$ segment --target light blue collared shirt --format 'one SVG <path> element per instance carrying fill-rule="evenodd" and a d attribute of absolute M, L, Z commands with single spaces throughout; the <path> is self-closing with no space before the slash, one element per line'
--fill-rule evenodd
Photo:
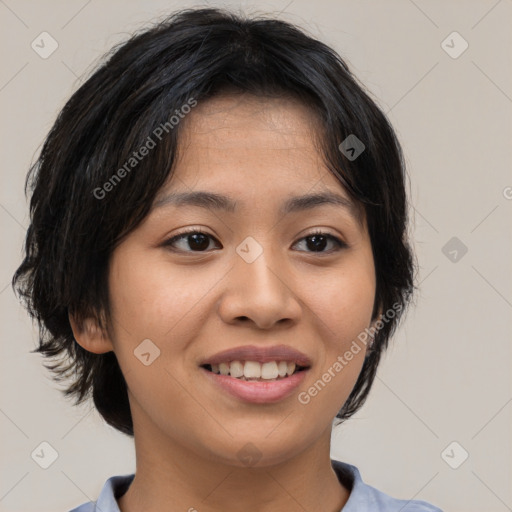
<path fill-rule="evenodd" d="M 349 498 L 345 505 L 340 512 L 442 512 L 442 510 L 426 502 L 417 500 L 403 500 L 393 498 L 371 486 L 363 482 L 358 469 L 352 465 L 335 460 L 331 460 L 332 466 L 338 477 L 345 487 L 351 490 Z M 96 502 L 85 503 L 69 512 L 120 512 L 117 501 L 127 490 L 134 478 L 134 474 L 129 475 L 113 476 L 106 481 Z"/>

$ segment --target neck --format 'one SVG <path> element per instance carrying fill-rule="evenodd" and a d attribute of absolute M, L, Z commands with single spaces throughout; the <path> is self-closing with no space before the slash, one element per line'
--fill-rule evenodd
<path fill-rule="evenodd" d="M 330 440 L 331 430 L 330 425 L 316 442 L 291 458 L 259 467 L 242 467 L 202 457 L 182 444 L 174 442 L 161 432 L 154 430 L 150 435 L 138 436 L 135 427 L 135 444 L 137 465 L 135 477 L 127 492 L 117 501 L 121 512 L 133 512 L 143 510 L 147 512 L 168 511 L 211 512 L 218 511 L 229 512 L 244 509 L 259 512 L 322 510 L 330 512 L 339 512 L 348 499 L 349 491 L 339 482 L 330 462 Z"/>

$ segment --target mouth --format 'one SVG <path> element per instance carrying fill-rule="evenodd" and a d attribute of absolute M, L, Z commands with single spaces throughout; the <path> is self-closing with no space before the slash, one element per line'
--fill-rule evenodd
<path fill-rule="evenodd" d="M 286 379 L 299 372 L 307 370 L 310 366 L 301 366 L 293 361 L 277 360 L 262 362 L 233 360 L 235 361 L 228 361 L 217 364 L 204 364 L 200 366 L 210 372 L 219 375 L 228 376 L 239 380 L 253 382 L 271 382 Z"/>
<path fill-rule="evenodd" d="M 243 363 L 244 373 L 248 369 L 249 377 L 244 376 L 235 377 L 239 371 L 242 361 L 233 361 L 228 365 L 222 365 L 223 371 L 230 370 L 233 362 L 235 370 L 234 375 L 220 373 L 221 364 L 219 364 L 219 374 L 213 371 L 212 365 L 207 364 L 201 365 L 201 371 L 209 383 L 220 392 L 239 401 L 260 405 L 277 403 L 290 397 L 305 380 L 309 368 L 290 365 L 290 373 L 288 373 L 288 362 L 285 375 L 275 375 L 275 368 L 270 365 L 271 372 L 264 366 L 271 362 L 262 363 L 247 361 Z M 261 365 L 263 376 L 257 377 L 257 370 Z M 284 363 L 281 368 L 284 374 Z M 279 371 L 279 363 L 275 363 Z"/>
<path fill-rule="evenodd" d="M 291 396 L 304 381 L 312 365 L 310 358 L 303 353 L 291 347 L 283 345 L 269 347 L 253 346 L 246 346 L 229 349 L 208 357 L 199 362 L 199 367 L 209 383 L 216 389 L 222 393 L 243 402 L 262 405 L 276 403 L 286 399 Z"/>

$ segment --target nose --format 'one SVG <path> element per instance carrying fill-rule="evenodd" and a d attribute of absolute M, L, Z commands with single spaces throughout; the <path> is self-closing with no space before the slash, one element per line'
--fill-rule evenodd
<path fill-rule="evenodd" d="M 302 308 L 294 290 L 294 285 L 292 274 L 287 268 L 281 257 L 271 257 L 270 251 L 264 250 L 257 259 L 250 263 L 246 261 L 235 252 L 235 262 L 233 267 L 226 277 L 224 292 L 221 297 L 218 311 L 223 321 L 229 324 L 246 323 L 251 323 L 261 329 L 269 329 L 278 325 L 293 325 L 299 320 Z"/>

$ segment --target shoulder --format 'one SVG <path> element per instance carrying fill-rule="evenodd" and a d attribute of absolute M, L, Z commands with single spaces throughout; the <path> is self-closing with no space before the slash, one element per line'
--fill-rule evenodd
<path fill-rule="evenodd" d="M 105 483 L 96 502 L 91 501 L 83 504 L 69 511 L 70 512 L 94 512 L 98 511 L 105 512 L 120 512 L 116 499 L 123 495 L 127 490 L 134 478 L 135 474 L 129 474 L 127 475 L 111 476 Z"/>
<path fill-rule="evenodd" d="M 373 512 L 394 512 L 398 510 L 402 512 L 443 512 L 437 507 L 422 500 L 406 500 L 394 498 L 375 488 L 365 483 L 362 479 L 358 469 L 354 466 L 337 460 L 331 460 L 333 468 L 341 482 L 352 490 L 348 500 L 341 512 L 354 512 L 364 510 L 370 510 Z"/>

